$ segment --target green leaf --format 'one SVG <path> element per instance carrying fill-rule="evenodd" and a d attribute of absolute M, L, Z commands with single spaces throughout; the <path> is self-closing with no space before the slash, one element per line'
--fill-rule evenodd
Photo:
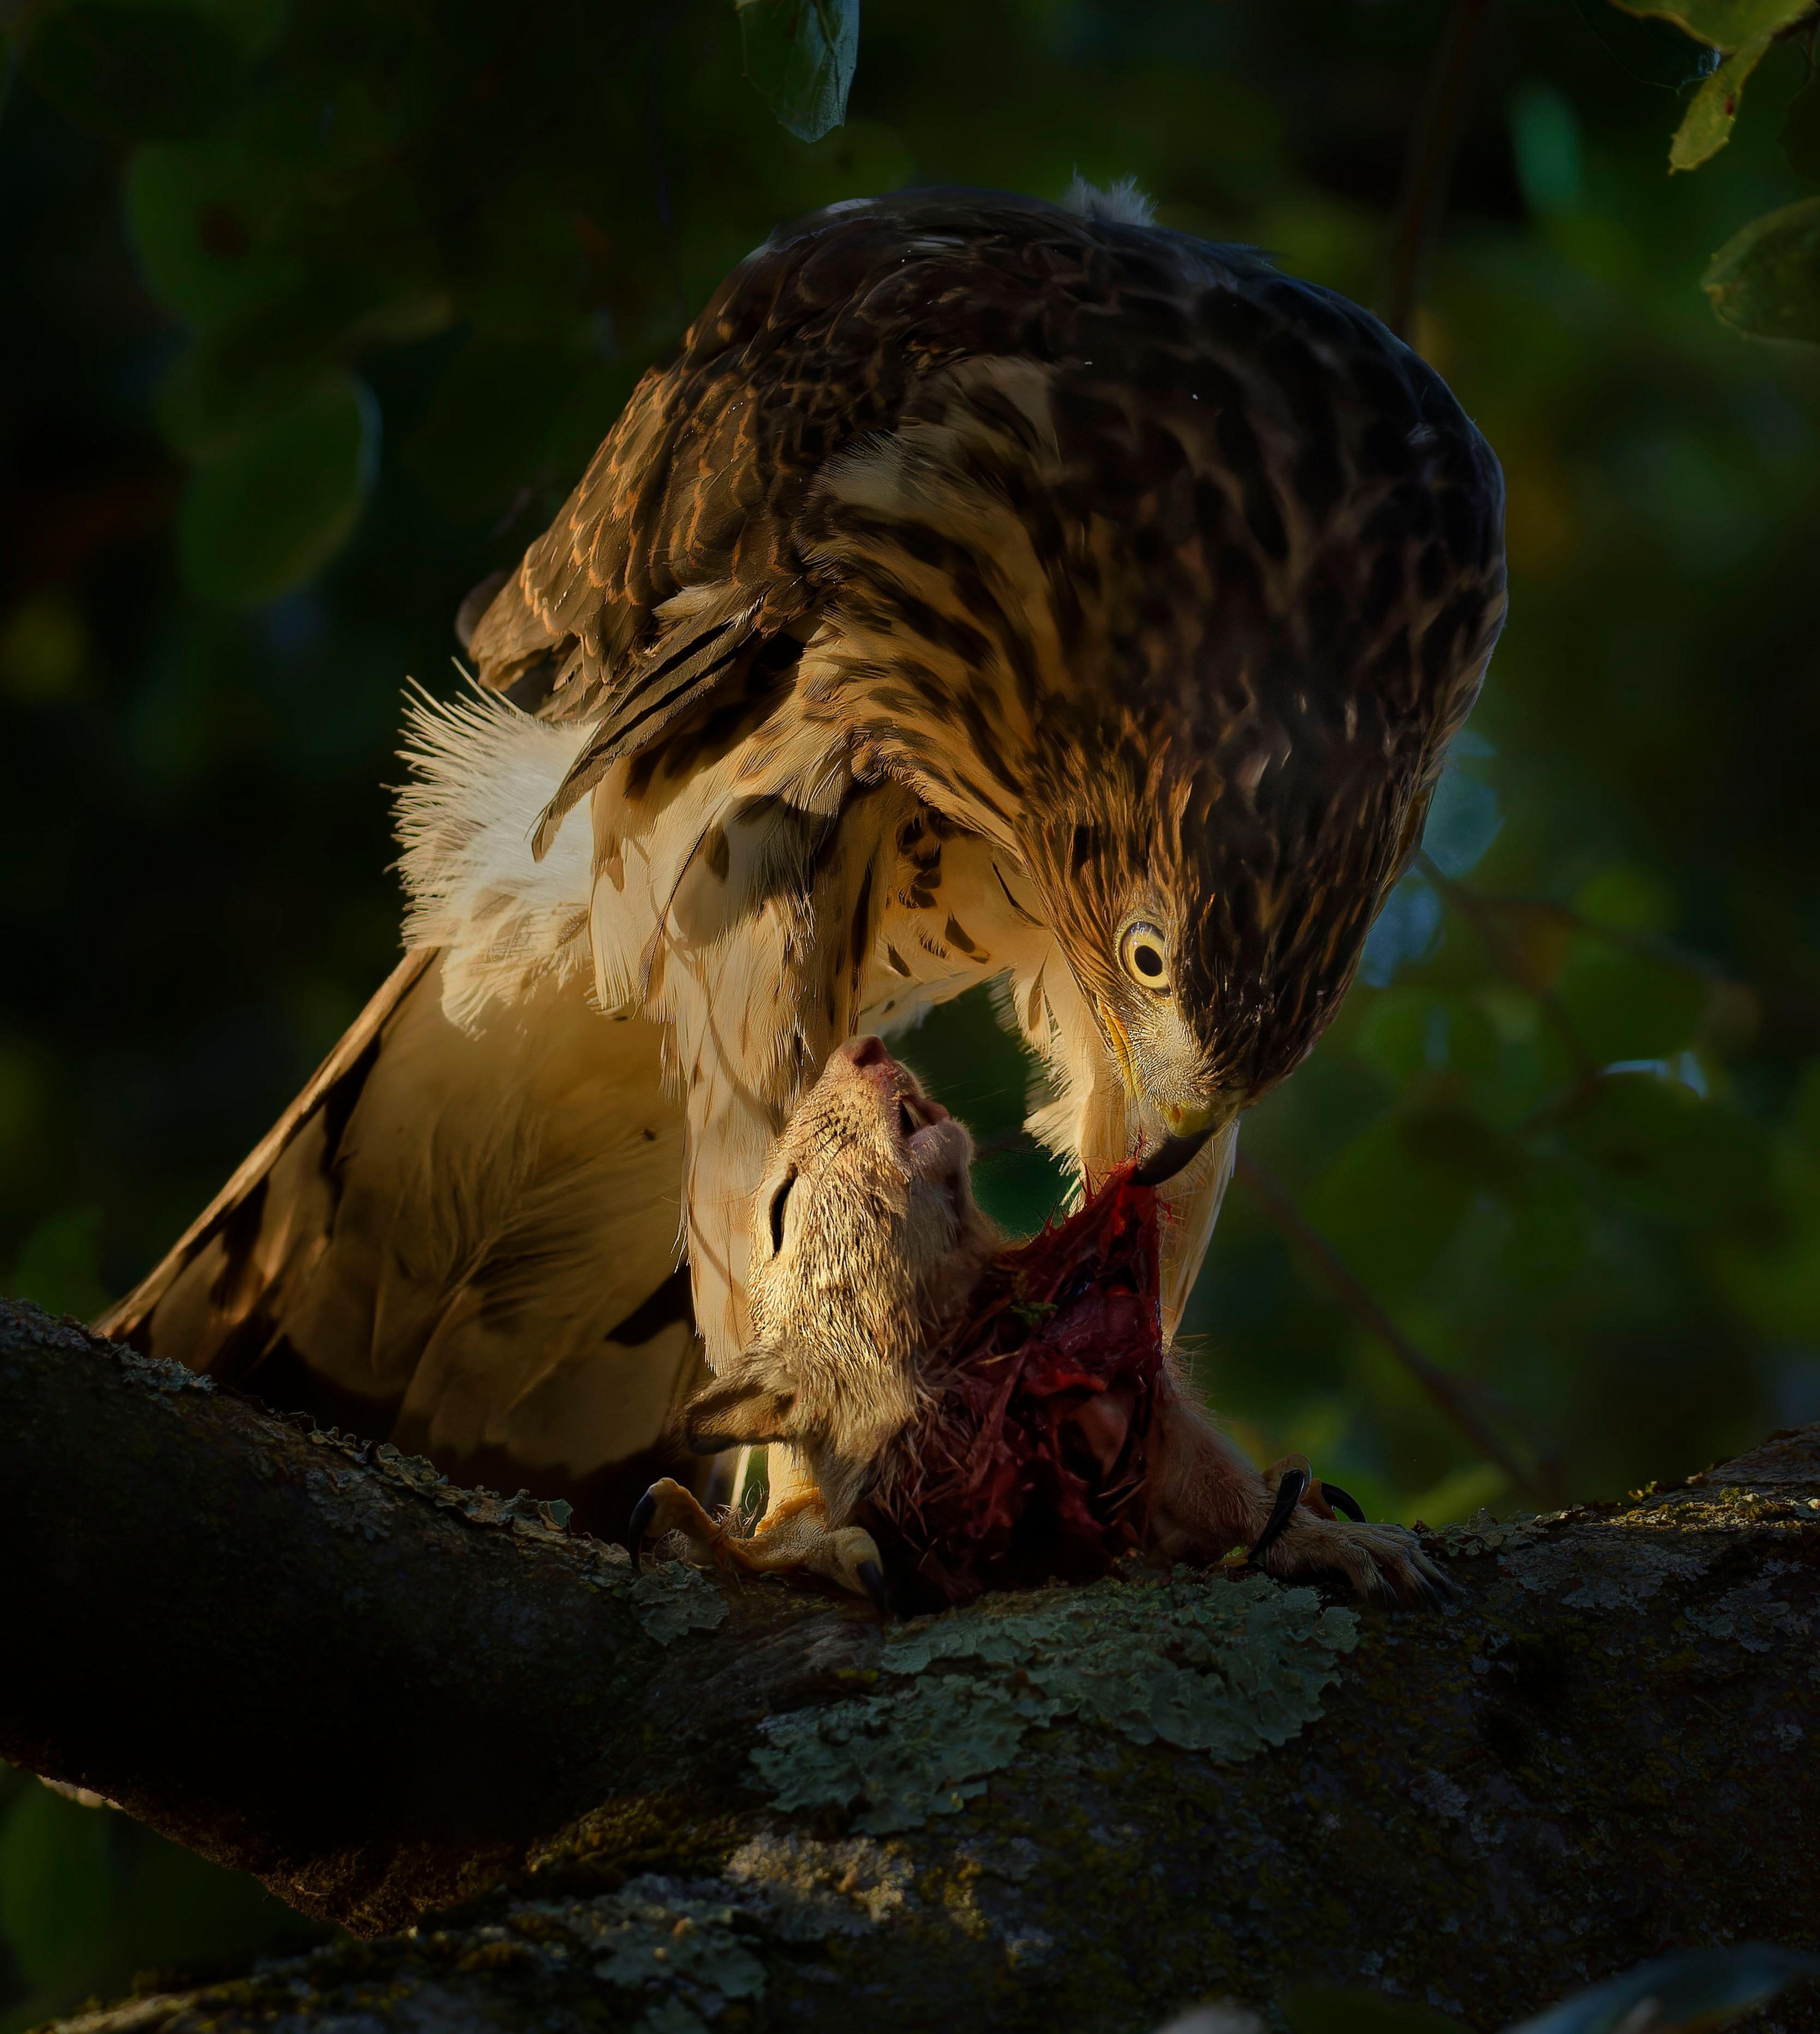
<path fill-rule="evenodd" d="M 1658 873 L 1632 862 L 1619 861 L 1608 863 L 1577 888 L 1570 900 L 1574 911 L 1597 925 L 1616 930 L 1636 933 L 1666 933 L 1673 928 L 1676 904 L 1672 888 Z"/>
<path fill-rule="evenodd" d="M 193 460 L 220 458 L 266 418 L 324 381 L 349 351 L 362 344 L 428 336 L 446 325 L 452 313 L 449 298 L 407 275 L 384 278 L 351 263 L 324 265 L 301 287 L 241 306 L 223 317 L 167 370 L 153 397 L 154 417 L 169 442 Z"/>
<path fill-rule="evenodd" d="M 1398 1297 L 1414 1285 L 1448 1243 L 1480 1191 L 1518 1191 L 1522 1172 L 1522 1153 L 1467 1111 L 1429 1105 L 1380 1117 L 1341 1152 L 1308 1197 L 1305 1212 L 1356 1273 L 1383 1297 Z"/>
<path fill-rule="evenodd" d="M 1811 1188 L 1786 1195 L 1773 1220 L 1751 1233 L 1728 1240 L 1716 1252 L 1714 1260 L 1725 1289 L 1741 1317 L 1762 1341 L 1796 1349 L 1820 1342 L 1820 1194 Z"/>
<path fill-rule="evenodd" d="M 1611 0 L 1574 0 L 1576 9 L 1585 26 L 1625 73 L 1638 81 L 1679 92 L 1709 73 L 1715 56 L 1709 47 L 1691 47 L 1685 35 L 1664 20 L 1646 18 L 1624 12 Z"/>
<path fill-rule="evenodd" d="M 1692 170 L 1709 159 L 1727 144 L 1735 122 L 1744 84 L 1775 37 L 1767 31 L 1744 42 L 1698 89 L 1672 141 L 1669 159 L 1671 171 Z"/>
<path fill-rule="evenodd" d="M 295 193 L 296 175 L 235 134 L 190 141 L 151 144 L 137 152 L 126 169 L 124 196 L 128 234 L 147 287 L 162 306 L 193 325 L 207 327 L 242 306 L 303 285 L 305 272 L 296 257 L 276 245 L 276 225 Z"/>
<path fill-rule="evenodd" d="M 765 98 L 779 122 L 803 141 L 814 142 L 842 123 L 857 61 L 859 22 L 859 0 L 736 0 L 741 25 L 745 76 Z"/>
<path fill-rule="evenodd" d="M 1809 13 L 1812 0 L 1614 0 L 1623 10 L 1639 17 L 1661 18 L 1673 23 L 1695 40 L 1730 53 L 1760 36 L 1772 36 Z"/>
<path fill-rule="evenodd" d="M 153 418 L 168 442 L 186 457 L 199 462 L 224 457 L 262 422 L 322 379 L 324 368 L 317 359 L 240 380 L 223 373 L 216 352 L 205 345 L 194 347 L 178 357 L 159 381 L 152 398 Z"/>
<path fill-rule="evenodd" d="M 242 88 L 244 69 L 242 47 L 228 28 L 201 9 L 178 0 L 65 0 L 39 18 L 26 46 L 24 70 L 39 92 L 77 126 L 108 141 L 131 141 L 197 134 L 232 110 Z"/>
<path fill-rule="evenodd" d="M 379 415 L 370 393 L 350 375 L 336 373 L 242 438 L 230 453 L 196 473 L 178 511 L 178 556 L 190 584 L 207 598 L 237 606 L 265 602 L 310 580 L 340 548 L 353 531 L 376 465 Z"/>
<path fill-rule="evenodd" d="M 1555 984 L 1556 1001 L 1595 1062 L 1664 1058 L 1691 1045 L 1706 1000 L 1704 980 L 1649 955 L 1588 937 L 1577 942 Z"/>
<path fill-rule="evenodd" d="M 1533 80 L 1518 87 L 1510 96 L 1507 117 L 1518 180 L 1531 212 L 1544 217 L 1568 215 L 1579 210 L 1582 196 L 1583 172 L 1582 126 L 1573 103 L 1553 87 Z"/>
<path fill-rule="evenodd" d="M 1761 216 L 1741 230 L 1711 258 L 1702 285 L 1719 319 L 1752 336 L 1820 343 L 1820 197 L 1811 197 Z"/>
<path fill-rule="evenodd" d="M 1769 1194 L 1769 1161 L 1760 1134 L 1747 1120 L 1695 1097 L 1681 1083 L 1647 1073 L 1624 1073 L 1601 1079 L 1589 1104 L 1569 1119 L 1563 1129 L 1566 1144 L 1594 1173 L 1608 1195 L 1634 1213 L 1663 1222 L 1694 1225 L 1719 1223 L 1754 1210 Z"/>
<path fill-rule="evenodd" d="M 262 54 L 276 43 L 287 24 L 289 11 L 288 0 L 191 0 L 191 4 L 216 22 L 231 36 L 246 56 L 251 58 Z"/>
<path fill-rule="evenodd" d="M 1503 1137 L 1470 1109 L 1444 1104 L 1412 1108 L 1401 1119 L 1401 1136 L 1405 1150 L 1420 1164 L 1456 1180 L 1462 1197 L 1480 1190 L 1490 1190 L 1512 1199 L 1522 1192 L 1526 1170 L 1523 1152 L 1514 1140 Z"/>
<path fill-rule="evenodd" d="M 1513 1222 L 1499 1254 L 1500 1268 L 1514 1282 L 1532 1284 L 1556 1284 L 1585 1259 L 1589 1240 L 1586 1204 L 1569 1167 L 1560 1160 L 1542 1158 L 1531 1161 L 1527 1192 L 1512 1207 Z"/>
<path fill-rule="evenodd" d="M 1498 1067 L 1499 1040 L 1484 1011 L 1468 999 L 1445 996 L 1428 988 L 1407 986 L 1387 990 L 1372 998 L 1360 1026 L 1355 1047 L 1359 1054 L 1402 1083 L 1449 1070 L 1478 1075 L 1492 1075 Z"/>
<path fill-rule="evenodd" d="M 90 693 L 96 661 L 90 631 L 81 605 L 66 588 L 47 588 L 17 605 L 0 627 L 0 696 L 24 705 L 44 705 L 81 698 Z"/>

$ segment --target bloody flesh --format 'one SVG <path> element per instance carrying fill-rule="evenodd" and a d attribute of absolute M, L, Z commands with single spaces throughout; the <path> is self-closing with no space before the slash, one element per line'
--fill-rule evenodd
<path fill-rule="evenodd" d="M 1146 1438 L 1161 1368 L 1157 1198 L 1124 1171 L 1114 1175 L 1075 1215 L 994 1259 L 929 1363 L 920 1416 L 891 1444 L 867 1511 L 895 1590 L 906 1609 L 970 1601 L 985 1590 L 1101 1574 L 1140 1543 Z"/>

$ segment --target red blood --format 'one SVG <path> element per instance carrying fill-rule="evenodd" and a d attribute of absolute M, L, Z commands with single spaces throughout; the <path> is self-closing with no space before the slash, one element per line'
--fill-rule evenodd
<path fill-rule="evenodd" d="M 891 1445 L 865 1518 L 904 1608 L 970 1601 L 985 1590 L 1100 1575 L 1139 1544 L 1147 1432 L 1161 1366 L 1157 1204 L 1153 1191 L 1132 1183 L 1128 1169 L 1115 1175 L 1072 1217 L 995 1259 L 929 1364 L 925 1398 L 918 1420 Z"/>

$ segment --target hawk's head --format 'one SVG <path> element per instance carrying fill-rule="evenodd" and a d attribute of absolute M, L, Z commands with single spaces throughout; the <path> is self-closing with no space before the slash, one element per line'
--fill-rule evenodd
<path fill-rule="evenodd" d="M 1289 700 L 1258 704 L 1248 736 L 1198 756 L 1193 745 L 1160 741 L 1150 750 L 1130 726 L 1083 734 L 1082 748 L 1099 757 L 1098 780 L 1071 784 L 1023 835 L 1023 857 L 1074 974 L 1123 1073 L 1150 1151 L 1144 1175 L 1153 1183 L 1170 1176 L 1212 1135 L 1297 1065 L 1316 1040 L 1351 978 L 1372 918 L 1419 835 L 1432 786 L 1428 759 L 1417 742 L 1396 755 L 1397 737 L 1377 714 L 1322 714 L 1309 688 L 1294 687 Z"/>
<path fill-rule="evenodd" d="M 835 461 L 824 478 L 824 565 L 835 587 L 829 674 L 847 700 L 869 701 L 867 739 L 934 805 L 1017 851 L 1127 1082 L 1161 1180 L 1307 1053 L 1350 979 L 1373 916 L 1415 847 L 1447 745 L 1469 711 L 1503 617 L 1502 482 L 1495 458 L 1435 373 L 1371 317 L 1332 294 L 1278 275 L 1255 257 L 1150 227 L 1094 223 L 1077 297 L 1050 317 L 1041 351 L 972 355 L 934 377 L 898 430 Z"/>

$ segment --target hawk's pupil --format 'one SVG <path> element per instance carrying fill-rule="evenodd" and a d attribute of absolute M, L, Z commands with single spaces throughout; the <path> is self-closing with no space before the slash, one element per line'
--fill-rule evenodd
<path fill-rule="evenodd" d="M 1161 955 L 1153 946 L 1140 945 L 1135 949 L 1134 959 L 1139 972 L 1154 979 L 1163 973 L 1163 962 Z"/>

